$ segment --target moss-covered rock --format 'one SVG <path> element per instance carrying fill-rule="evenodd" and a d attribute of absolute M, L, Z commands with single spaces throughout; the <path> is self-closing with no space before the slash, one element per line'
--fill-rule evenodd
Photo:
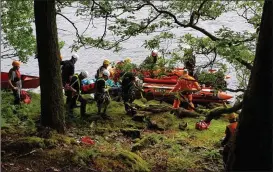
<path fill-rule="evenodd" d="M 163 139 L 163 137 L 159 135 L 153 134 L 151 135 L 149 135 L 144 137 L 133 145 L 132 147 L 132 151 L 134 152 L 138 150 L 142 150 L 142 149 L 146 148 L 151 145 L 155 145 L 155 144 L 159 143 L 159 141 Z"/>
<path fill-rule="evenodd" d="M 125 136 L 130 137 L 134 139 L 136 138 L 140 138 L 140 130 L 136 129 L 126 128 L 127 129 L 122 129 L 120 130 Z"/>
<path fill-rule="evenodd" d="M 28 152 L 36 148 L 44 148 L 46 147 L 44 141 L 44 139 L 37 137 L 33 136 L 35 137 L 24 137 L 17 140 L 15 140 L 11 143 L 3 148 L 7 152 L 14 152 L 23 153 Z"/>
<path fill-rule="evenodd" d="M 118 152 L 115 156 L 120 160 L 128 167 L 129 167 L 130 171 L 141 172 L 146 172 L 150 171 L 148 165 L 148 163 L 141 158 L 141 157 L 134 153 L 129 151 L 120 151 L 122 152 Z"/>

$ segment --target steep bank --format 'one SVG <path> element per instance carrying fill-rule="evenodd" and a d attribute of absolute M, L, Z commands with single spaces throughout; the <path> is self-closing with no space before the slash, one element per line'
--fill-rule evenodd
<path fill-rule="evenodd" d="M 108 110 L 111 120 L 104 120 L 96 115 L 96 106 L 94 102 L 90 102 L 87 107 L 88 118 L 83 120 L 79 118 L 79 109 L 75 109 L 76 119 L 67 121 L 67 131 L 66 135 L 60 135 L 48 129 L 44 129 L 39 126 L 39 95 L 32 93 L 32 104 L 28 105 L 23 105 L 14 116 L 14 107 L 10 105 L 12 98 L 11 93 L 2 92 L 2 123 L 1 127 L 2 145 L 2 171 L 107 171 L 203 171 L 221 171 L 223 168 L 221 156 L 219 152 L 220 147 L 219 142 L 224 135 L 224 130 L 227 123 L 226 119 L 220 119 L 212 122 L 210 129 L 205 131 L 199 131 L 193 128 L 195 124 L 200 118 L 187 118 L 181 119 L 167 112 L 155 114 L 144 112 L 139 112 L 139 116 L 145 116 L 140 120 L 132 120 L 131 116 L 126 115 L 122 103 L 112 101 Z M 89 136 L 96 143 L 92 145 L 86 145 L 79 142 L 80 136 Z M 186 122 L 188 123 L 188 127 L 179 129 L 179 124 Z M 145 104 L 161 104 L 152 100 Z M 151 127 L 149 121 L 151 121 L 158 127 Z M 140 100 L 135 102 L 141 104 Z"/>

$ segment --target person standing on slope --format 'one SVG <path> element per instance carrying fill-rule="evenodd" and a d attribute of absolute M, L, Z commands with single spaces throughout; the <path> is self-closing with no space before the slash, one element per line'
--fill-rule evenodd
<path fill-rule="evenodd" d="M 72 55 L 70 60 L 61 61 L 60 65 L 63 67 L 61 67 L 62 75 L 61 73 L 62 78 L 62 82 L 64 88 L 66 84 L 69 84 L 71 79 L 74 74 L 75 70 L 75 64 L 77 61 L 79 57 L 77 54 L 74 54 Z M 62 56 L 59 57 L 62 59 Z"/>
<path fill-rule="evenodd" d="M 18 61 L 13 61 L 12 64 L 13 67 L 10 69 L 8 75 L 9 79 L 8 81 L 9 85 L 12 89 L 14 97 L 14 105 L 19 105 L 20 103 L 20 95 L 21 91 L 20 93 L 22 87 L 21 76 L 19 69 L 20 69 L 20 62 Z"/>
<path fill-rule="evenodd" d="M 110 75 L 110 72 L 108 70 L 104 70 L 102 73 L 102 77 L 97 80 L 95 84 L 95 99 L 97 103 L 98 111 L 98 115 L 101 115 L 102 115 L 102 119 L 103 118 L 108 118 L 107 114 L 106 113 L 107 108 L 110 102 L 110 98 L 106 83 Z M 102 114 L 101 113 L 101 111 L 104 106 L 104 109 Z"/>
<path fill-rule="evenodd" d="M 173 104 L 173 108 L 176 109 L 180 107 L 180 100 L 181 98 L 186 99 L 186 100 L 188 103 L 189 104 L 187 109 L 193 112 L 194 106 L 192 102 L 192 93 L 193 89 L 200 90 L 201 90 L 201 88 L 197 81 L 192 77 L 188 75 L 188 71 L 186 70 L 184 70 L 182 75 L 177 82 L 177 83 L 174 88 L 169 92 L 180 92 L 177 99 L 175 99 Z"/>
<path fill-rule="evenodd" d="M 85 117 L 86 115 L 86 108 L 87 100 L 82 97 L 81 94 L 82 80 L 88 77 L 88 73 L 87 71 L 83 71 L 79 74 L 76 74 L 72 77 L 69 85 L 67 84 L 65 88 L 66 89 L 68 94 L 67 95 L 67 103 L 69 112 L 69 116 L 74 117 L 73 112 L 74 107 L 76 106 L 76 102 L 78 101 L 81 103 L 80 107 L 80 111 L 81 117 Z"/>

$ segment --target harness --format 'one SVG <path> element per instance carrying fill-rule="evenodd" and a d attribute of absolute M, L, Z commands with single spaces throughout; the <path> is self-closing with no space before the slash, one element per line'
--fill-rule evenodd
<path fill-rule="evenodd" d="M 110 101 L 111 100 L 108 89 L 104 88 L 106 89 L 106 92 L 97 92 L 97 88 L 98 90 L 97 85 L 96 83 L 96 89 L 95 98 L 98 103 L 102 104 L 106 102 L 106 101 Z M 97 81 L 97 82 L 101 80 L 103 80 L 105 83 L 104 79 L 99 78 Z"/>
<path fill-rule="evenodd" d="M 71 87 L 77 82 L 78 82 L 78 86 L 80 90 L 80 84 L 79 75 L 77 74 L 72 75 L 75 76 L 77 78 L 75 82 L 70 85 Z M 79 90 L 79 93 L 77 95 L 77 99 L 76 99 L 77 101 L 81 93 L 80 92 L 82 91 Z M 73 95 L 73 97 L 74 97 L 74 96 Z"/>

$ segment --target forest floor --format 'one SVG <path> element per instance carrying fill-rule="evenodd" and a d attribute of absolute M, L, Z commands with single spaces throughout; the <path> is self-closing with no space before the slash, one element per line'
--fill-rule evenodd
<path fill-rule="evenodd" d="M 32 99 L 32 103 L 28 105 L 23 105 L 18 109 L 12 105 L 13 99 L 11 92 L 2 92 L 1 115 L 1 171 L 13 172 L 42 171 L 50 172 L 57 171 L 98 171 L 129 172 L 136 171 L 143 172 L 147 171 L 156 172 L 180 172 L 185 171 L 189 172 L 202 171 L 223 171 L 222 157 L 219 152 L 221 148 L 220 144 L 220 140 L 224 135 L 225 127 L 229 122 L 223 117 L 217 120 L 213 120 L 209 129 L 204 131 L 197 131 L 194 124 L 205 117 L 193 118 L 179 118 L 169 112 L 156 113 L 142 112 L 138 112 L 139 118 L 133 118 L 125 113 L 124 107 L 122 102 L 112 101 L 108 109 L 108 114 L 112 119 L 103 119 L 96 114 L 97 109 L 95 103 L 89 103 L 87 107 L 87 119 L 81 119 L 79 115 L 79 107 L 74 110 L 76 119 L 66 121 L 66 134 L 62 135 L 48 128 L 43 128 L 39 126 L 40 122 L 40 95 L 31 93 Z M 82 136 L 89 136 L 94 142 L 94 144 L 85 144 L 80 141 Z M 144 105 L 155 104 L 160 104 L 160 102 L 154 101 L 149 101 Z M 179 124 L 183 124 L 187 123 L 187 128 L 179 127 Z M 143 104 L 139 99 L 134 102 L 138 104 Z M 154 123 L 152 128 L 149 121 Z"/>

